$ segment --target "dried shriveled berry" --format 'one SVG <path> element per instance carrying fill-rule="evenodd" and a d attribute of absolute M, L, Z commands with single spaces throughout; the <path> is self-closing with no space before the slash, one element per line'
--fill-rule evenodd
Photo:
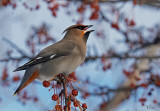
<path fill-rule="evenodd" d="M 77 89 L 73 89 L 72 91 L 72 95 L 75 96 L 79 95 L 78 94 L 78 90 Z"/>
<path fill-rule="evenodd" d="M 54 101 L 57 101 L 58 99 L 58 95 L 56 94 L 55 93 L 52 97 L 53 102 Z"/>
<path fill-rule="evenodd" d="M 43 86 L 45 87 L 49 87 L 50 86 L 50 82 L 45 80 L 44 82 L 43 80 Z"/>

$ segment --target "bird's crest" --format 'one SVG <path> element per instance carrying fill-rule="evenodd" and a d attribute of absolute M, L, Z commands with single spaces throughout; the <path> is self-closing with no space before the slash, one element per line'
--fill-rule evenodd
<path fill-rule="evenodd" d="M 67 31 L 71 29 L 75 28 L 79 26 L 86 26 L 81 24 L 80 24 L 78 25 L 73 25 L 64 30 L 62 34 L 63 34 Z"/>

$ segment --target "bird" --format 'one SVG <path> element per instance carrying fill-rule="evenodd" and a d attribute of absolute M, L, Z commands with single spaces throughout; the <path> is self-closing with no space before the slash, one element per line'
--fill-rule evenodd
<path fill-rule="evenodd" d="M 81 65 L 84 61 L 86 56 L 86 44 L 89 36 L 91 32 L 96 31 L 94 30 L 88 30 L 88 31 L 86 30 L 94 25 L 84 25 L 80 24 L 82 25 L 73 25 L 65 29 L 62 34 L 66 32 L 66 33 L 63 38 L 59 41 L 47 47 L 42 50 L 32 59 L 28 62 L 14 70 L 13 72 L 24 70 L 25 70 L 25 73 L 19 86 L 13 95 L 15 95 L 18 93 L 24 88 L 36 79 L 41 80 L 39 81 L 50 80 L 54 75 L 58 74 L 62 74 L 67 75 L 75 71 L 77 67 Z"/>

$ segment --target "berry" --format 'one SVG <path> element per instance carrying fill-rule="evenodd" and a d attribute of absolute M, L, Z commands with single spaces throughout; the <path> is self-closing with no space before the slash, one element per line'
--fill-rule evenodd
<path fill-rule="evenodd" d="M 97 12 L 95 9 L 94 13 L 93 11 L 89 19 L 91 20 L 95 20 L 99 18 L 98 10 Z"/>
<path fill-rule="evenodd" d="M 152 94 L 152 92 L 149 92 L 148 95 L 151 96 Z"/>
<path fill-rule="evenodd" d="M 66 106 L 64 106 L 63 109 L 64 111 L 66 108 Z"/>
<path fill-rule="evenodd" d="M 78 107 L 78 103 L 76 101 L 72 104 L 76 107 Z"/>
<path fill-rule="evenodd" d="M 50 82 L 45 80 L 44 82 L 43 80 L 43 86 L 45 87 L 49 87 L 50 86 Z"/>
<path fill-rule="evenodd" d="M 55 93 L 52 97 L 53 102 L 54 101 L 57 101 L 58 99 L 58 95 L 56 94 Z"/>
<path fill-rule="evenodd" d="M 18 80 L 20 79 L 19 76 L 14 76 L 13 79 L 14 82 L 20 81 Z"/>
<path fill-rule="evenodd" d="M 153 103 L 156 104 L 157 104 L 157 100 L 153 100 Z"/>
<path fill-rule="evenodd" d="M 153 87 L 152 89 L 151 87 L 151 91 L 154 91 Z"/>
<path fill-rule="evenodd" d="M 139 102 L 144 102 L 148 99 L 144 98 L 141 98 L 140 97 Z"/>
<path fill-rule="evenodd" d="M 41 7 L 39 5 L 36 5 L 36 10 L 37 10 Z"/>
<path fill-rule="evenodd" d="M 131 20 L 129 26 L 135 26 L 135 21 L 133 20 Z"/>
<path fill-rule="evenodd" d="M 66 107 L 65 105 L 63 108 L 64 111 L 65 111 Z M 68 104 L 68 110 L 70 111 L 70 108 Z"/>
<path fill-rule="evenodd" d="M 111 27 L 116 29 L 119 30 L 120 29 L 118 23 L 113 23 L 112 22 Z"/>
<path fill-rule="evenodd" d="M 68 105 L 70 106 L 71 105 L 71 101 L 68 101 Z"/>
<path fill-rule="evenodd" d="M 37 102 L 39 100 L 37 99 L 39 98 L 35 97 L 33 98 L 34 102 Z"/>
<path fill-rule="evenodd" d="M 77 89 L 73 89 L 72 91 L 72 95 L 75 96 L 79 95 L 78 94 L 78 90 Z"/>
<path fill-rule="evenodd" d="M 139 86 L 146 88 L 148 87 L 147 84 L 143 83 Z"/>
<path fill-rule="evenodd" d="M 87 109 L 87 104 L 85 103 L 83 103 L 82 106 L 83 109 Z"/>
<path fill-rule="evenodd" d="M 56 111 L 61 111 L 62 109 L 61 105 L 56 105 L 55 108 Z"/>

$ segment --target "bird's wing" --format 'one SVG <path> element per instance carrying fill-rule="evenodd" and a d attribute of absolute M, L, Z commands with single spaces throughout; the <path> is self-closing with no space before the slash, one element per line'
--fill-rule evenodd
<path fill-rule="evenodd" d="M 52 59 L 53 59 L 63 56 L 69 55 L 75 47 L 75 43 L 71 41 L 62 41 L 64 42 L 59 42 L 49 46 L 41 51 L 38 55 L 37 53 L 37 56 L 25 64 L 21 66 L 14 70 L 14 72 L 16 71 L 25 70 L 30 67 L 34 65 L 48 61 Z"/>

